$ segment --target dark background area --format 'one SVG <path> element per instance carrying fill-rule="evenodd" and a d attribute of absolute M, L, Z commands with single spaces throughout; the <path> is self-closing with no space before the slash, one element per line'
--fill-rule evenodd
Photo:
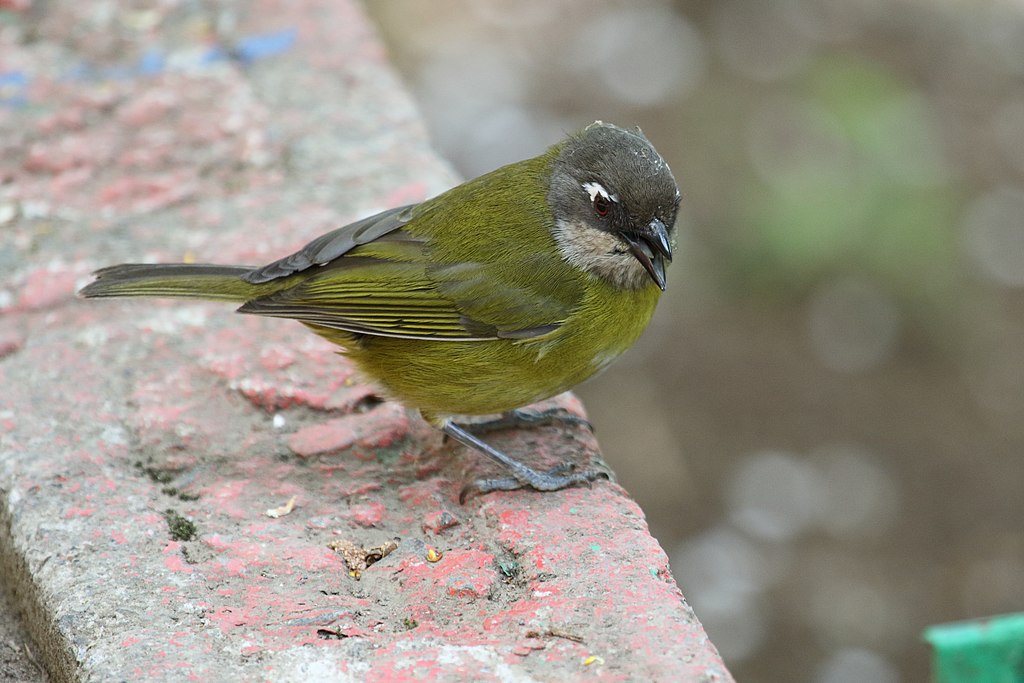
<path fill-rule="evenodd" d="M 1024 609 L 1024 68 L 1024 3 L 1014 1 L 838 0 L 600 3 L 567 0 L 527 2 L 395 0 L 366 4 L 381 27 L 394 59 L 417 96 L 438 147 L 466 178 L 538 152 L 567 132 L 596 119 L 641 126 L 672 166 L 684 193 L 679 252 L 655 321 L 637 346 L 605 374 L 580 388 L 608 459 L 647 513 L 653 531 L 668 552 L 678 581 L 739 681 L 842 682 L 925 680 L 929 666 L 920 631 L 928 624 Z"/>

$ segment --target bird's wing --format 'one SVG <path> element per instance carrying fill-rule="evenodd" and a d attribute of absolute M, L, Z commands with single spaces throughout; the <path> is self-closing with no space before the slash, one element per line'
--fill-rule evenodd
<path fill-rule="evenodd" d="M 382 214 L 324 235 L 293 255 L 253 272 L 255 279 L 302 276 L 296 284 L 245 303 L 238 312 L 286 318 L 364 335 L 454 341 L 533 338 L 556 330 L 578 300 L 572 286 L 550 282 L 541 274 L 558 272 L 557 254 L 547 255 L 526 254 L 498 263 L 438 261 L 426 241 L 400 229 L 409 219 L 409 206 Z"/>

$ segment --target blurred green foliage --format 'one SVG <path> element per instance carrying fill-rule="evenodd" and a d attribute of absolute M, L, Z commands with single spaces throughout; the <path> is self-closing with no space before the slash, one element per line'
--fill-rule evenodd
<path fill-rule="evenodd" d="M 739 180 L 734 208 L 724 219 L 746 229 L 727 231 L 737 237 L 729 244 L 725 262 L 732 264 L 733 285 L 745 294 L 761 292 L 798 296 L 828 273 L 858 273 L 877 279 L 900 297 L 933 308 L 942 308 L 958 282 L 958 241 L 955 224 L 964 202 L 946 167 L 939 138 L 929 110 L 921 95 L 899 80 L 888 70 L 857 58 L 830 56 L 817 62 L 792 90 L 800 94 L 777 117 L 790 114 L 776 130 L 759 131 L 761 135 L 782 139 L 759 143 L 770 150 L 753 158 L 768 156 L 763 163 L 771 168 L 765 174 L 750 174 Z"/>

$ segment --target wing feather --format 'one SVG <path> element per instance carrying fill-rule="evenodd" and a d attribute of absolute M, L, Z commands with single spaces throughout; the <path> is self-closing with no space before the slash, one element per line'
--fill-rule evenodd
<path fill-rule="evenodd" d="M 254 285 L 297 274 L 314 266 L 327 264 L 347 253 L 357 246 L 369 243 L 401 228 L 413 218 L 415 205 L 407 205 L 390 209 L 326 233 L 310 242 L 297 252 L 252 271 L 243 278 Z"/>
<path fill-rule="evenodd" d="M 548 282 L 536 274 L 560 272 L 557 254 L 524 254 L 496 264 L 460 261 L 436 252 L 429 240 L 417 234 L 415 218 L 423 213 L 413 205 L 388 210 L 321 236 L 293 254 L 243 275 L 244 279 L 255 284 L 295 277 L 295 283 L 247 302 L 237 310 L 242 313 L 295 319 L 305 323 L 364 335 L 436 340 L 473 341 L 496 339 L 527 339 L 552 333 L 565 320 L 581 293 L 576 283 Z M 524 268 L 538 286 L 522 285 Z"/>

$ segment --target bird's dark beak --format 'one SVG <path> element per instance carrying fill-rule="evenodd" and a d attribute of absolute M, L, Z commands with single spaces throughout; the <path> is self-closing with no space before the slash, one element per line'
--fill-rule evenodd
<path fill-rule="evenodd" d="M 646 270 L 654 282 L 663 292 L 666 288 L 665 269 L 665 260 L 672 261 L 672 248 L 667 228 L 660 219 L 655 218 L 643 229 L 625 234 L 624 237 L 630 248 L 630 252 Z"/>

